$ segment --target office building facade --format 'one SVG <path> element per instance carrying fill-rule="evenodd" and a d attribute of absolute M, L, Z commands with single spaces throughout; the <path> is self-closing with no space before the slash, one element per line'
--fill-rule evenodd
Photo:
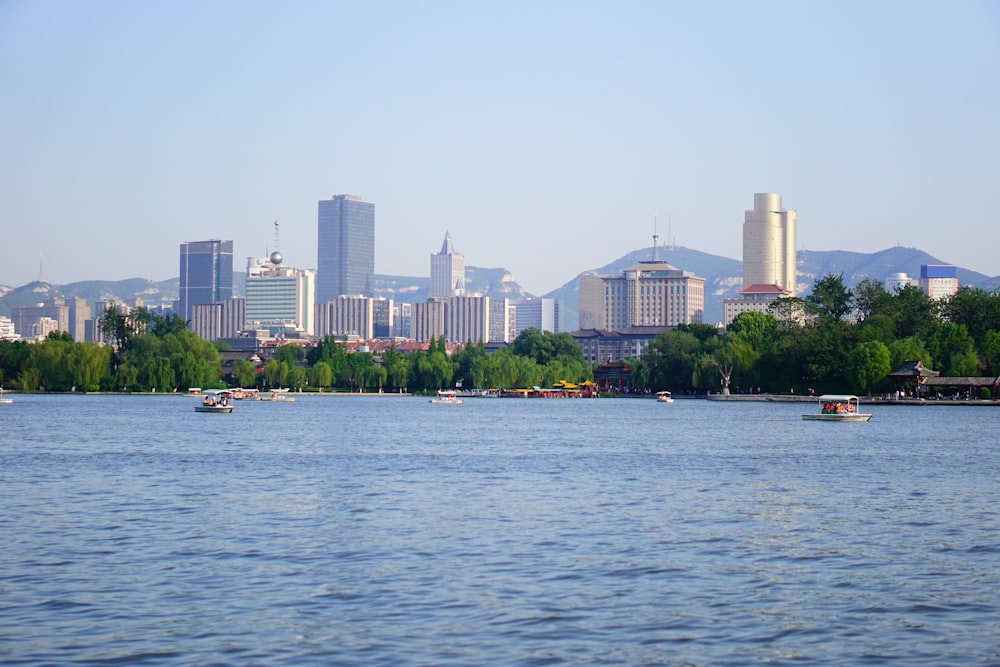
<path fill-rule="evenodd" d="M 794 297 L 797 291 L 796 268 L 796 211 L 788 211 L 781 209 L 781 195 L 769 193 L 756 193 L 754 197 L 754 209 L 745 211 L 743 229 L 743 285 L 778 285 Z"/>
<path fill-rule="evenodd" d="M 416 341 L 424 341 L 435 340 L 445 335 L 445 302 L 441 300 L 436 300 L 413 304 L 411 329 L 412 339 Z"/>
<path fill-rule="evenodd" d="M 936 300 L 944 299 L 957 293 L 958 287 L 957 268 L 952 265 L 921 265 L 919 283 L 920 288 L 929 299 Z"/>
<path fill-rule="evenodd" d="M 535 328 L 540 331 L 555 333 L 561 332 L 561 301 L 549 298 L 532 298 L 534 299 L 521 300 L 514 303 L 515 337 L 528 328 Z"/>
<path fill-rule="evenodd" d="M 355 296 L 373 296 L 374 288 L 375 221 L 374 204 L 362 201 L 358 196 L 342 194 L 318 202 L 318 243 L 316 295 L 318 303 L 327 303 L 342 295 Z"/>
<path fill-rule="evenodd" d="M 444 298 L 463 295 L 465 290 L 465 259 L 463 255 L 454 251 L 453 243 L 449 232 L 446 232 L 441 251 L 431 255 L 430 286 L 429 297 L 433 298 L 440 297 Z"/>
<path fill-rule="evenodd" d="M 190 328 L 202 339 L 212 341 L 236 337 L 244 327 L 245 321 L 245 298 L 235 297 L 217 303 L 195 305 L 191 307 Z"/>
<path fill-rule="evenodd" d="M 312 336 L 314 330 L 314 310 L 316 286 L 316 275 L 314 271 L 281 266 L 281 254 L 276 252 L 271 255 L 272 263 L 257 275 L 248 275 L 246 280 L 245 321 L 244 328 L 267 329 L 274 335 L 283 331 L 295 330 Z"/>
<path fill-rule="evenodd" d="M 233 298 L 233 240 L 207 240 L 180 244 L 180 264 L 178 314 L 186 321 L 191 320 L 191 306 L 196 305 L 209 304 Z"/>
<path fill-rule="evenodd" d="M 704 279 L 676 268 L 665 262 L 647 261 L 625 269 L 620 276 L 581 276 L 580 323 L 596 323 L 595 329 L 607 331 L 616 331 L 638 326 L 669 327 L 681 324 L 702 323 L 704 311 Z M 583 298 L 585 288 L 590 296 Z"/>

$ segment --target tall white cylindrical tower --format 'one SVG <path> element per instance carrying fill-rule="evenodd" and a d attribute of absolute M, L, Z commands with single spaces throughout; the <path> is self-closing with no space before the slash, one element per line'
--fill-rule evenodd
<path fill-rule="evenodd" d="M 754 209 L 746 211 L 743 229 L 743 286 L 758 284 L 766 285 L 775 284 L 794 294 L 796 289 L 795 223 L 796 215 L 794 211 L 782 211 L 780 195 L 772 193 L 755 193 L 754 198 Z"/>

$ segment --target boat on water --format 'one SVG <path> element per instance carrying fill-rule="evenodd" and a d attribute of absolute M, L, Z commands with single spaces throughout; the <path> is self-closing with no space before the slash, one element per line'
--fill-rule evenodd
<path fill-rule="evenodd" d="M 667 391 L 661 391 L 656 393 L 656 401 L 663 403 L 672 403 L 675 401 L 672 397 L 671 392 Z"/>
<path fill-rule="evenodd" d="M 232 390 L 232 398 L 235 400 L 259 400 L 259 390 L 255 388 L 237 388 Z"/>
<path fill-rule="evenodd" d="M 232 392 L 225 390 L 208 390 L 203 393 L 204 397 L 201 403 L 194 408 L 196 412 L 211 413 L 233 413 Z"/>
<path fill-rule="evenodd" d="M 288 396 L 289 389 L 278 389 L 269 393 L 265 392 L 259 394 L 258 399 L 262 401 L 279 402 L 294 402 L 295 398 L 289 395 Z"/>
<path fill-rule="evenodd" d="M 432 398 L 428 401 L 433 404 L 460 404 L 463 402 L 461 398 L 458 398 L 456 392 L 452 391 L 443 391 L 439 390 L 435 398 Z"/>
<path fill-rule="evenodd" d="M 0 404 L 10 404 L 13 402 L 11 398 L 4 397 L 2 388 L 0 388 Z"/>
<path fill-rule="evenodd" d="M 840 395 L 826 394 L 818 397 L 819 407 L 819 413 L 806 414 L 801 417 L 805 420 L 845 422 L 868 422 L 872 417 L 872 413 L 862 413 L 860 409 L 860 399 L 854 395 Z"/>
<path fill-rule="evenodd" d="M 499 395 L 503 397 L 524 398 L 596 398 L 598 394 L 596 384 L 590 381 L 586 381 L 579 384 L 572 383 L 561 379 L 551 387 L 532 386 L 527 388 L 509 389 L 501 389 Z"/>

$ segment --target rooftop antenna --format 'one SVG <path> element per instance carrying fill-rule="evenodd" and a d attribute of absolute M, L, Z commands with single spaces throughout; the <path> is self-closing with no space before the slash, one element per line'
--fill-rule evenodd
<path fill-rule="evenodd" d="M 278 220 L 274 220 L 274 249 L 270 254 L 269 258 L 271 263 L 275 265 L 280 265 L 284 259 L 279 249 L 279 224 Z"/>
<path fill-rule="evenodd" d="M 657 246 L 659 237 L 657 231 L 657 217 L 654 211 L 654 222 L 653 245 L 653 256 L 652 258 L 654 263 L 658 261 L 657 258 Z"/>

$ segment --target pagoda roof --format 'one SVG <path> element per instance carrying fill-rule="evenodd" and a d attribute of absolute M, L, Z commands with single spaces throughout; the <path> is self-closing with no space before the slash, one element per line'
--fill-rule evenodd
<path fill-rule="evenodd" d="M 888 377 L 893 378 L 921 378 L 938 377 L 941 372 L 924 367 L 920 360 L 914 361 L 907 361 L 890 373 Z"/>

